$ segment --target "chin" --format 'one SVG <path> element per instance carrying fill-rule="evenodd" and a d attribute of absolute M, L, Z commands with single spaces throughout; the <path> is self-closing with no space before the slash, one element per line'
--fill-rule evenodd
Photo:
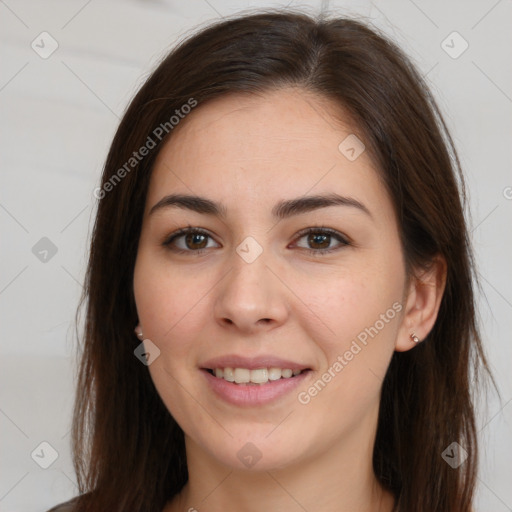
<path fill-rule="evenodd" d="M 233 438 L 226 436 L 223 443 L 217 443 L 212 446 L 210 438 L 205 447 L 218 462 L 234 470 L 242 470 L 256 472 L 274 470 L 284 468 L 295 463 L 300 456 L 297 452 L 297 446 L 304 448 L 304 444 L 290 436 L 286 436 L 287 442 L 281 437 L 276 435 L 272 440 L 273 433 L 269 435 L 269 429 L 265 428 L 265 432 L 241 435 L 233 434 Z"/>

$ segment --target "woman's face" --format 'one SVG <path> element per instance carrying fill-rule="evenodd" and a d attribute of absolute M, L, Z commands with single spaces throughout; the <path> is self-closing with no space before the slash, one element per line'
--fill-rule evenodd
<path fill-rule="evenodd" d="M 405 335 L 403 308 L 405 272 L 396 218 L 390 199 L 367 153 L 358 143 L 349 124 L 343 126 L 330 115 L 337 106 L 305 91 L 289 88 L 257 96 L 239 95 L 220 98 L 197 108 L 183 120 L 159 154 L 150 181 L 134 276 L 134 294 L 147 351 L 161 351 L 148 368 L 161 398 L 187 436 L 187 448 L 231 467 L 265 469 L 283 467 L 327 452 L 337 446 L 357 453 L 363 442 L 371 449 L 377 417 L 381 385 L 398 338 Z M 280 370 L 304 370 L 289 378 Z M 189 227 L 199 230 L 197 234 L 176 233 Z M 265 383 L 243 383 L 248 379 Z"/>

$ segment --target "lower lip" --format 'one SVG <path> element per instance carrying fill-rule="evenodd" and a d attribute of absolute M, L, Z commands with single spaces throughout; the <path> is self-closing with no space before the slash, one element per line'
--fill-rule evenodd
<path fill-rule="evenodd" d="M 212 390 L 221 398 L 234 405 L 241 406 L 257 406 L 266 404 L 276 400 L 295 389 L 307 377 L 310 372 L 309 370 L 304 371 L 300 374 L 294 377 L 270 381 L 264 384 L 250 384 L 242 385 L 229 382 L 222 378 L 219 378 L 211 374 L 206 370 L 202 369 L 201 372 L 205 375 L 207 382 Z"/>

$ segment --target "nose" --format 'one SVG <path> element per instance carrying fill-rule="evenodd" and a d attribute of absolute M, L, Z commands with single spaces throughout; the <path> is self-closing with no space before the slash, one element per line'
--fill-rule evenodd
<path fill-rule="evenodd" d="M 246 262 L 235 252 L 229 263 L 231 269 L 219 284 L 214 309 L 215 318 L 224 328 L 228 327 L 248 334 L 264 330 L 270 330 L 284 323 L 289 313 L 285 286 L 276 276 L 276 271 L 269 268 L 264 252 L 256 260 L 250 263 Z"/>

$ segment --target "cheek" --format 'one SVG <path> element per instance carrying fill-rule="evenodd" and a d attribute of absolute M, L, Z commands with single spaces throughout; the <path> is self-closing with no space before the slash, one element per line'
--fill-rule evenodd
<path fill-rule="evenodd" d="M 164 339 L 174 331 L 205 293 L 206 283 L 192 274 L 174 270 L 172 266 L 161 262 L 156 258 L 145 255 L 143 251 L 138 257 L 134 273 L 134 291 L 138 315 L 144 329 L 144 334 L 148 337 L 152 336 L 156 339 Z"/>
<path fill-rule="evenodd" d="M 325 406 L 340 406 L 340 400 L 348 407 L 359 407 L 376 398 L 394 350 L 403 307 L 401 303 L 404 283 L 404 276 L 400 257 L 391 258 L 384 264 L 380 263 L 372 265 L 369 261 L 359 267 L 353 266 L 348 271 L 337 274 L 336 277 L 309 287 L 310 307 L 318 314 L 304 328 L 309 330 L 309 336 L 320 346 L 324 356 L 324 366 L 320 372 L 319 379 L 327 372 L 325 377 L 332 392 L 322 393 Z"/>
<path fill-rule="evenodd" d="M 399 264 L 385 266 L 380 265 L 372 266 L 368 264 L 358 268 L 353 266 L 346 270 L 339 272 L 333 272 L 328 278 L 303 281 L 299 293 L 302 297 L 307 297 L 306 305 L 317 314 L 310 320 L 310 328 L 324 332 L 324 337 L 333 348 L 343 348 L 343 344 L 353 339 L 376 323 L 379 331 L 391 331 L 386 326 L 397 324 L 397 305 L 393 309 L 393 304 L 400 301 L 402 297 L 404 282 Z M 386 329 L 383 328 L 381 319 L 383 314 Z"/>
<path fill-rule="evenodd" d="M 158 393 L 168 409 L 177 420 L 193 416 L 195 404 L 190 402 L 190 395 L 183 391 L 183 384 L 191 392 L 191 384 L 186 380 L 195 364 L 193 358 L 195 354 L 193 349 L 201 329 L 197 316 L 205 313 L 201 300 L 212 286 L 205 282 L 206 276 L 199 280 L 191 274 L 173 270 L 172 266 L 163 263 L 141 250 L 136 263 L 134 273 L 134 291 L 138 316 L 142 326 L 145 338 L 149 338 L 160 350 L 160 354 L 148 368 Z"/>
<path fill-rule="evenodd" d="M 323 352 L 323 364 L 312 382 L 299 391 L 299 400 L 310 413 L 308 417 L 313 431 L 317 431 L 319 435 L 334 436 L 341 429 L 356 428 L 378 405 L 382 383 L 392 356 L 398 327 L 401 308 L 398 289 L 392 290 L 385 288 L 375 289 L 383 283 L 352 279 L 346 279 L 329 288 L 329 299 L 322 304 L 317 299 L 315 307 L 322 319 L 332 332 L 315 324 L 310 325 L 309 337 L 315 341 Z M 325 425 L 325 411 L 331 411 L 336 413 L 330 417 L 329 426 Z"/>

